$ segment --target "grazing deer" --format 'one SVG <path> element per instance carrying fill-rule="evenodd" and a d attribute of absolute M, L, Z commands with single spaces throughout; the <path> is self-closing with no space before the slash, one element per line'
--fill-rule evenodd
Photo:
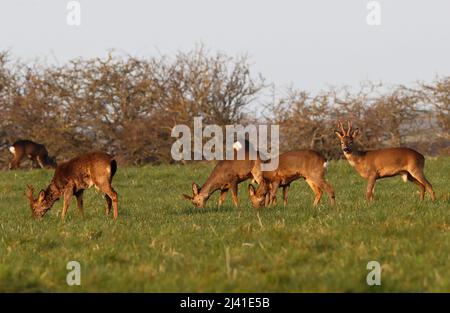
<path fill-rule="evenodd" d="M 9 147 L 9 151 L 13 154 L 13 158 L 9 165 L 9 169 L 19 168 L 22 161 L 26 157 L 30 159 L 34 164 L 38 164 L 42 168 L 56 168 L 56 159 L 53 157 L 49 157 L 47 150 L 44 145 L 36 143 L 32 141 L 28 140 L 19 140 Z"/>
<path fill-rule="evenodd" d="M 284 206 L 286 206 L 289 187 L 292 182 L 300 178 L 304 178 L 315 194 L 314 207 L 320 202 L 324 189 L 329 197 L 331 205 L 335 205 L 335 196 L 333 187 L 325 180 L 325 176 L 327 165 L 327 160 L 318 152 L 311 150 L 301 150 L 299 151 L 293 151 L 284 153 L 279 156 L 278 167 L 276 170 L 263 172 L 264 181 L 261 183 L 256 191 L 252 184 L 249 184 L 249 193 L 250 199 L 254 208 L 259 208 L 263 205 L 275 204 L 276 200 L 276 194 L 279 187 L 283 187 L 283 200 Z"/>
<path fill-rule="evenodd" d="M 202 187 L 199 187 L 194 181 L 192 184 L 192 188 L 193 196 L 183 194 L 184 197 L 192 202 L 197 208 L 203 208 L 209 198 L 215 191 L 220 190 L 220 196 L 218 200 L 218 208 L 222 205 L 226 197 L 228 190 L 231 189 L 232 199 L 235 207 L 238 207 L 238 184 L 243 181 L 252 178 L 258 182 L 262 182 L 262 175 L 260 169 L 260 162 L 259 153 L 257 160 L 250 160 L 249 155 L 250 146 L 248 141 L 245 142 L 245 160 L 236 160 L 236 154 L 238 150 L 242 148 L 242 144 L 238 142 L 233 145 L 235 153 L 235 160 L 223 160 L 219 161 Z"/>
<path fill-rule="evenodd" d="M 346 131 L 340 121 L 338 124 L 340 131 L 335 131 L 336 136 L 339 138 L 344 155 L 348 161 L 357 171 L 362 177 L 368 180 L 366 195 L 368 201 L 373 201 L 375 183 L 377 179 L 401 175 L 405 182 L 408 180 L 419 187 L 420 195 L 420 199 L 423 200 L 425 195 L 425 190 L 429 193 L 432 199 L 435 200 L 435 195 L 432 186 L 426 178 L 423 171 L 425 162 L 424 156 L 415 150 L 407 148 L 387 148 L 369 151 L 358 151 L 353 145 L 355 139 L 360 133 L 358 129 L 352 130 L 352 125 L 348 121 L 348 128 Z"/>
<path fill-rule="evenodd" d="M 117 163 L 110 155 L 100 152 L 93 152 L 78 156 L 66 162 L 61 163 L 57 165 L 54 175 L 49 185 L 46 189 L 39 192 L 37 200 L 33 196 L 34 191 L 32 187 L 28 186 L 26 194 L 29 201 L 33 216 L 38 218 L 43 217 L 46 213 L 60 197 L 63 197 L 63 206 L 60 218 L 64 219 L 72 197 L 74 194 L 77 201 L 77 206 L 81 214 L 83 214 L 83 194 L 84 190 L 93 186 L 105 194 L 106 204 L 105 211 L 108 215 L 113 205 L 114 209 L 114 219 L 118 218 L 118 196 L 111 184 L 114 175 L 117 169 Z"/>

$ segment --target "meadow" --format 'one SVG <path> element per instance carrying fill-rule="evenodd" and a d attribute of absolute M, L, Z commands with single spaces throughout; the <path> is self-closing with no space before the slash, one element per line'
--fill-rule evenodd
<path fill-rule="evenodd" d="M 329 292 L 450 291 L 450 185 L 450 158 L 427 159 L 425 173 L 435 188 L 437 200 L 433 203 L 428 196 L 421 202 L 415 185 L 403 182 L 399 176 L 378 181 L 375 192 L 375 202 L 367 203 L 364 196 L 366 183 L 346 161 L 331 161 L 327 177 L 336 190 L 336 206 L 330 206 L 326 194 L 317 208 L 312 208 L 313 194 L 305 182 L 300 180 L 292 184 L 287 208 L 279 200 L 277 206 L 259 210 L 260 222 L 248 200 L 247 181 L 239 185 L 240 209 L 234 208 L 229 195 L 221 209 L 216 208 L 217 193 L 210 199 L 205 209 L 195 209 L 180 195 L 191 194 L 191 182 L 203 183 L 213 167 L 212 163 L 136 167 L 120 167 L 112 184 L 119 193 L 119 217 L 117 221 L 104 215 L 104 198 L 93 189 L 85 192 L 85 218 L 78 213 L 74 200 L 63 223 L 58 216 L 63 201 L 58 201 L 42 220 L 33 220 L 24 195 L 26 184 L 33 184 L 36 190 L 46 187 L 54 173 L 50 170 L 0 171 L 0 292 L 280 292 Z M 74 259 L 81 263 L 81 286 L 66 285 L 66 263 Z M 382 265 L 381 286 L 367 286 L 367 263 L 373 259 Z"/>

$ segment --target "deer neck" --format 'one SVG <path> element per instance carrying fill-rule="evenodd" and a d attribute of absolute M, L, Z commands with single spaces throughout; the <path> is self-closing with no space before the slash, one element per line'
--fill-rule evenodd
<path fill-rule="evenodd" d="M 270 183 L 268 183 L 264 178 L 259 185 L 256 191 L 256 196 L 258 196 L 258 197 L 266 195 L 269 191 L 270 187 Z"/>
<path fill-rule="evenodd" d="M 221 188 L 221 185 L 216 182 L 213 180 L 208 179 L 201 188 L 199 193 L 207 199 L 209 198 L 212 193 Z"/>
<path fill-rule="evenodd" d="M 200 191 L 200 195 L 201 195 L 207 200 L 214 191 L 212 184 L 205 183 L 201 188 Z"/>
<path fill-rule="evenodd" d="M 356 149 L 350 153 L 348 153 L 344 152 L 344 155 L 347 160 L 348 160 L 349 164 L 357 169 L 359 168 L 362 162 L 364 162 L 365 155 Z"/>
<path fill-rule="evenodd" d="M 47 188 L 45 191 L 45 200 L 46 200 L 48 204 L 52 205 L 60 198 L 62 194 L 62 191 L 53 181 Z"/>

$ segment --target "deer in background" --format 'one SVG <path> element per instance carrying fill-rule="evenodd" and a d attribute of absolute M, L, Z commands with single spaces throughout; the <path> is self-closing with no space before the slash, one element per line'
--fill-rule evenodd
<path fill-rule="evenodd" d="M 333 187 L 325 180 L 325 175 L 327 167 L 327 160 L 318 152 L 311 150 L 302 150 L 298 151 L 293 151 L 284 153 L 279 156 L 278 167 L 276 170 L 263 172 L 263 180 L 256 191 L 252 184 L 249 184 L 249 194 L 251 202 L 254 208 L 259 208 L 264 205 L 275 204 L 276 200 L 276 194 L 279 187 L 283 187 L 283 201 L 285 207 L 287 204 L 287 197 L 290 184 L 297 179 L 304 178 L 315 194 L 313 206 L 317 206 L 321 199 L 324 190 L 328 193 L 331 206 L 335 204 L 335 196 Z"/>
<path fill-rule="evenodd" d="M 241 182 L 251 178 L 258 182 L 262 182 L 262 174 L 260 168 L 261 160 L 260 162 L 259 153 L 257 160 L 250 160 L 249 155 L 249 150 L 251 147 L 248 141 L 246 140 L 244 145 L 245 151 L 245 160 L 236 160 L 236 153 L 242 148 L 242 144 L 236 142 L 233 146 L 235 154 L 234 160 L 222 160 L 218 162 L 202 187 L 193 182 L 192 187 L 193 196 L 191 196 L 184 194 L 184 198 L 189 199 L 197 208 L 203 208 L 209 198 L 215 191 L 220 190 L 220 195 L 218 201 L 218 207 L 220 207 L 223 203 L 229 190 L 231 189 L 232 199 L 235 207 L 238 207 L 238 184 Z"/>
<path fill-rule="evenodd" d="M 9 147 L 9 151 L 13 154 L 13 158 L 9 165 L 9 169 L 19 168 L 22 161 L 26 157 L 30 159 L 34 164 L 38 164 L 42 168 L 56 168 L 56 159 L 53 157 L 49 157 L 47 150 L 44 145 L 36 143 L 32 141 L 28 140 L 19 140 Z"/>
<path fill-rule="evenodd" d="M 360 134 L 358 129 L 352 130 L 352 125 L 348 121 L 348 127 L 346 131 L 340 121 L 338 125 L 339 131 L 335 131 L 336 136 L 339 138 L 344 156 L 363 178 L 368 180 L 366 195 L 368 201 L 373 201 L 375 183 L 377 179 L 401 175 L 405 182 L 408 180 L 418 186 L 420 193 L 420 199 L 423 200 L 425 195 L 425 190 L 429 193 L 432 199 L 435 200 L 435 195 L 432 186 L 425 177 L 424 172 L 425 159 L 423 155 L 413 149 L 405 148 L 389 148 L 367 151 L 360 151 L 354 148 L 354 141 Z"/>
<path fill-rule="evenodd" d="M 46 189 L 39 192 L 37 200 L 33 197 L 34 189 L 30 186 L 27 187 L 26 195 L 29 201 L 33 216 L 37 218 L 42 218 L 59 198 L 63 197 L 63 205 L 61 217 L 64 221 L 72 196 L 75 196 L 77 200 L 77 207 L 83 216 L 83 191 L 93 186 L 105 194 L 106 206 L 105 211 L 108 216 L 112 206 L 114 207 L 114 219 L 118 218 L 118 195 L 111 185 L 115 173 L 117 169 L 117 163 L 110 155 L 100 152 L 93 152 L 78 156 L 66 162 L 61 163 L 57 165 L 54 175 L 50 183 Z"/>

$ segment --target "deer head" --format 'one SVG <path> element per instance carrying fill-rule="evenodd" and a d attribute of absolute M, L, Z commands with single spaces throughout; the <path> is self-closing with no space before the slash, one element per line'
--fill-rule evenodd
<path fill-rule="evenodd" d="M 263 180 L 257 190 L 255 190 L 255 187 L 251 184 L 250 183 L 248 187 L 249 193 L 249 197 L 252 204 L 253 208 L 257 209 L 265 205 L 266 203 L 266 198 L 268 190 L 267 189 L 267 185 L 265 181 Z"/>
<path fill-rule="evenodd" d="M 359 133 L 359 129 L 356 129 L 352 130 L 352 125 L 350 121 L 347 122 L 348 126 L 347 130 L 344 129 L 342 122 L 339 122 L 338 125 L 339 131 L 335 131 L 336 136 L 339 138 L 341 145 L 342 151 L 346 154 L 351 154 L 353 151 L 353 147 L 354 139 L 359 136 L 360 132 Z"/>
<path fill-rule="evenodd" d="M 34 199 L 34 190 L 32 186 L 27 186 L 27 189 L 25 194 L 28 199 L 32 213 L 33 218 L 42 218 L 50 208 L 51 204 L 47 201 L 46 202 L 45 191 L 41 190 L 38 195 L 38 199 Z"/>
<path fill-rule="evenodd" d="M 46 164 L 47 162 L 47 167 L 52 168 L 56 168 L 57 165 L 56 158 L 55 156 L 52 157 L 48 156 L 47 159 Z"/>
<path fill-rule="evenodd" d="M 192 184 L 192 186 L 193 196 L 188 196 L 190 195 L 183 194 L 184 198 L 188 199 L 189 200 L 198 208 L 203 208 L 208 198 L 208 196 L 200 193 L 201 189 L 194 181 Z"/>

